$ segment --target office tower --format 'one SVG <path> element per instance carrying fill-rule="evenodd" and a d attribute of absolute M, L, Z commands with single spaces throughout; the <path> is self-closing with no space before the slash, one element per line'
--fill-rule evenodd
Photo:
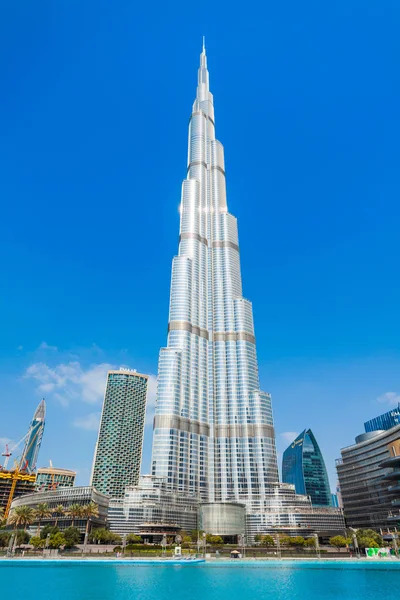
<path fill-rule="evenodd" d="M 45 424 L 46 404 L 44 398 L 39 404 L 35 412 L 27 435 L 23 452 L 19 464 L 21 470 L 31 473 L 35 470 L 44 430 Z"/>
<path fill-rule="evenodd" d="M 266 488 L 278 479 L 271 399 L 270 395 L 260 390 L 252 309 L 252 305 L 242 294 L 238 233 L 236 218 L 228 211 L 225 183 L 224 148 L 216 138 L 213 99 L 209 86 L 206 52 L 203 45 L 198 73 L 197 91 L 190 117 L 187 174 L 182 186 L 180 213 L 180 234 L 178 255 L 173 258 L 167 347 L 161 349 L 159 359 L 157 404 L 155 414 L 152 459 L 152 476 L 166 477 L 171 489 L 197 495 L 204 501 L 249 500 L 264 494 Z"/>
<path fill-rule="evenodd" d="M 387 430 L 400 424 L 400 402 L 397 407 L 392 409 L 389 411 L 364 423 L 364 427 L 366 433 L 379 430 Z"/>
<path fill-rule="evenodd" d="M 137 485 L 139 480 L 144 430 L 148 376 L 126 369 L 108 371 L 106 390 L 93 466 L 91 485 L 99 492 L 115 498 L 123 498 L 126 485 Z"/>
<path fill-rule="evenodd" d="M 356 437 L 354 444 L 341 450 L 341 458 L 336 461 L 337 470 L 342 498 L 344 512 L 348 526 L 356 528 L 370 528 L 376 530 L 393 527 L 399 527 L 400 523 L 400 424 L 387 430 L 366 432 Z"/>
<path fill-rule="evenodd" d="M 313 506 L 332 506 L 331 493 L 325 463 L 319 447 L 312 431 L 309 429 L 303 431 L 289 446 L 285 451 L 283 455 L 282 470 L 282 482 L 295 485 L 296 494 L 304 494 L 310 496 Z"/>

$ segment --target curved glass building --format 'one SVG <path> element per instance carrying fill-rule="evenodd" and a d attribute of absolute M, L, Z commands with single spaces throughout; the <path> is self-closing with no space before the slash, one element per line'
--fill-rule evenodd
<path fill-rule="evenodd" d="M 290 445 L 285 451 L 283 455 L 282 470 L 282 482 L 295 485 L 296 494 L 303 494 L 311 497 L 312 506 L 322 506 L 331 507 L 332 503 L 330 487 L 324 460 L 317 442 L 311 430 L 309 429 L 303 431 Z"/>
<path fill-rule="evenodd" d="M 216 138 L 213 98 L 209 88 L 206 52 L 204 46 L 200 58 L 197 91 L 190 117 L 187 168 L 187 175 L 182 185 L 180 212 L 180 234 L 178 255 L 173 258 L 167 347 L 161 349 L 159 359 L 157 400 L 155 414 L 152 459 L 152 476 L 165 477 L 173 490 L 198 494 L 203 501 L 247 500 L 264 493 L 267 487 L 278 480 L 271 396 L 260 390 L 252 309 L 251 303 L 243 297 L 237 223 L 236 218 L 228 211 L 225 180 L 224 148 Z"/>
<path fill-rule="evenodd" d="M 34 414 L 27 436 L 23 452 L 19 463 L 20 465 L 20 470 L 32 473 L 36 468 L 38 456 L 44 431 L 45 424 L 46 404 L 44 398 L 39 404 Z"/>

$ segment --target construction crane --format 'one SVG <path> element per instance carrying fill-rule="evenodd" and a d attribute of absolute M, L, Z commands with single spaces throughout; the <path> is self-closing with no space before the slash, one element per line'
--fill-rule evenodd
<path fill-rule="evenodd" d="M 2 452 L 2 456 L 6 457 L 4 463 L 4 464 L 1 468 L 6 471 L 9 460 L 9 459 L 13 454 L 16 449 L 24 442 L 25 442 L 28 437 L 30 433 L 30 429 L 15 445 L 10 448 L 8 444 L 5 445 L 5 449 L 3 453 Z"/>
<path fill-rule="evenodd" d="M 35 435 L 30 442 L 28 447 L 22 457 L 14 462 L 14 469 L 5 473 L 3 468 L 3 474 L 0 471 L 0 476 L 5 476 L 12 480 L 10 491 L 8 497 L 7 504 L 4 513 L 4 518 L 8 517 L 18 481 L 25 481 L 34 482 L 36 478 L 36 474 L 30 474 L 27 471 L 27 460 L 24 458 L 35 442 L 37 436 Z M 31 431 L 30 429 L 28 432 L 13 449 L 14 449 L 25 439 L 30 435 Z M 7 453 L 11 456 L 10 452 Z"/>

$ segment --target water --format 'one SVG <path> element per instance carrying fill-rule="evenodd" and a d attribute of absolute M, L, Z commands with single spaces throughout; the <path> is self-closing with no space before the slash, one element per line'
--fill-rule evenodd
<path fill-rule="evenodd" d="M 260 600 L 375 600 L 381 598 L 388 600 L 397 599 L 400 580 L 400 562 L 381 563 L 299 562 L 240 563 L 192 565 L 142 565 L 138 564 L 57 562 L 53 563 L 20 561 L 2 561 L 0 565 L 0 598 L 16 600 L 36 599 L 45 600 Z"/>

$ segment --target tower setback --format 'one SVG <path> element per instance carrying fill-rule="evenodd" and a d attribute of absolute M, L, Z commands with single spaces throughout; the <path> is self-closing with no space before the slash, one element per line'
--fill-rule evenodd
<path fill-rule="evenodd" d="M 216 502 L 249 500 L 264 494 L 267 487 L 278 481 L 278 476 L 271 399 L 269 394 L 260 390 L 252 307 L 251 303 L 243 297 L 237 224 L 236 218 L 228 211 L 226 196 L 224 152 L 222 144 L 216 139 L 213 98 L 210 92 L 206 53 L 203 45 L 198 73 L 198 85 L 189 125 L 187 176 L 182 185 L 179 249 L 173 260 L 167 346 L 161 349 L 159 359 L 157 400 L 155 414 L 152 459 L 152 476 L 165 477 L 171 489 L 197 495 L 204 501 Z"/>

